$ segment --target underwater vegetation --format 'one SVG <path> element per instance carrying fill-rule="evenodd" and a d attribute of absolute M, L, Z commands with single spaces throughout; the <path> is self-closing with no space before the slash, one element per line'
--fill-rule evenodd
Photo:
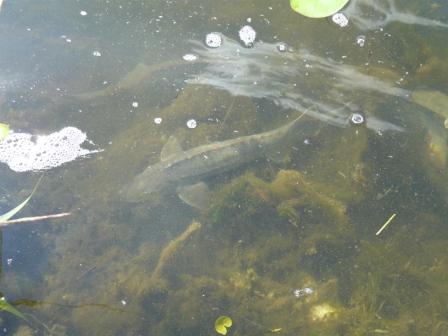
<path fill-rule="evenodd" d="M 42 187 L 54 209 L 71 211 L 74 215 L 62 225 L 48 228 L 40 238 L 50 255 L 36 282 L 25 286 L 20 273 L 11 270 L 4 281 L 7 291 L 20 298 L 28 294 L 21 288 L 32 288 L 33 300 L 11 300 L 13 305 L 49 325 L 45 327 L 20 320 L 9 331 L 15 335 L 216 335 L 259 335 L 267 334 L 332 336 L 339 335 L 446 335 L 448 331 L 448 259 L 446 255 L 448 191 L 446 113 L 446 93 L 417 85 L 424 77 L 426 84 L 445 83 L 446 63 L 422 33 L 417 39 L 424 50 L 413 50 L 399 36 L 392 36 L 385 49 L 399 41 L 397 51 L 388 53 L 374 48 L 387 39 L 384 32 L 370 32 L 390 24 L 392 33 L 397 33 L 396 23 L 444 29 L 446 24 L 407 12 L 394 1 L 352 0 L 345 10 L 354 24 L 345 35 L 325 34 L 312 46 L 314 20 L 308 31 L 286 23 L 277 37 L 244 48 L 229 28 L 222 30 L 223 45 L 216 50 L 205 47 L 198 37 L 186 43 L 182 52 L 193 52 L 200 60 L 187 66 L 180 57 L 158 64 L 144 58 L 126 66 L 129 72 L 116 81 L 99 85 L 100 89 L 70 95 L 67 107 L 82 106 L 85 112 L 97 103 L 100 114 L 110 116 L 112 127 L 94 113 L 81 113 L 96 135 L 103 139 L 105 151 L 91 159 L 58 169 Z M 147 167 L 159 161 L 162 148 L 174 134 L 186 151 L 203 145 L 268 132 L 283 126 L 305 110 L 313 118 L 312 133 L 299 131 L 283 149 L 267 151 L 262 157 L 206 179 L 212 190 L 208 207 L 199 211 L 186 206 L 174 193 L 163 189 L 144 202 L 130 205 L 119 198 L 124 186 Z M 158 95 L 150 83 L 155 78 L 164 77 L 179 66 L 184 73 L 173 71 L 182 85 L 149 105 L 133 95 Z M 237 14 L 233 8 L 219 14 L 239 24 L 250 17 L 256 22 L 253 3 L 243 2 Z M 359 31 L 367 35 L 366 46 L 341 51 L 347 59 L 327 54 L 332 44 L 352 45 Z M 273 20 L 299 20 L 287 6 L 272 14 Z M 262 1 L 262 18 L 272 18 L 263 11 L 278 2 Z M 401 64 L 411 65 L 411 75 L 400 81 L 407 68 Z M 128 114 L 130 99 L 141 104 Z M 279 45 L 281 40 L 296 41 L 294 46 Z M 218 16 L 206 25 L 223 25 Z M 328 23 L 321 31 L 339 29 Z M 363 120 L 354 124 L 352 115 L 356 114 Z M 368 67 L 362 56 L 371 53 Z M 195 120 L 195 128 L 186 127 L 189 120 Z"/>

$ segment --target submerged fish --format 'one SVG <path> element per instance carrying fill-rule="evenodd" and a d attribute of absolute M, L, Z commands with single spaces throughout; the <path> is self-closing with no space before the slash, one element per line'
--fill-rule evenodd
<path fill-rule="evenodd" d="M 200 146 L 183 151 L 176 138 L 171 136 L 161 153 L 161 161 L 148 167 L 131 182 L 121 193 L 127 201 L 143 201 L 148 195 L 175 187 L 179 196 L 185 203 L 197 208 L 206 208 L 209 197 L 209 191 L 202 179 L 226 172 L 257 159 L 285 144 L 298 136 L 305 137 L 316 130 L 314 126 L 302 120 L 304 113 L 297 118 L 284 126 L 267 132 L 246 136 Z"/>

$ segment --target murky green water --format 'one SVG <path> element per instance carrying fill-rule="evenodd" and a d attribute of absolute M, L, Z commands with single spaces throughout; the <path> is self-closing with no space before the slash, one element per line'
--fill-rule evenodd
<path fill-rule="evenodd" d="M 0 313 L 0 334 L 13 335 L 213 335 L 215 319 L 224 314 L 234 321 L 227 335 L 448 335 L 448 261 L 446 251 L 448 224 L 447 122 L 448 114 L 448 6 L 445 1 L 352 0 L 345 12 L 349 25 L 342 28 L 329 19 L 311 20 L 292 12 L 287 1 L 48 1 L 4 0 L 0 14 L 0 122 L 30 137 L 27 149 L 0 146 L 0 214 L 24 200 L 44 171 L 44 177 L 30 203 L 17 217 L 72 212 L 69 217 L 2 228 L 2 268 L 0 290 L 3 296 L 26 316 L 26 321 L 4 311 Z M 63 135 L 37 154 L 34 145 L 71 125 L 86 134 L 85 152 L 76 144 L 61 150 L 71 140 Z M 68 157 L 36 171 L 31 168 L 52 152 Z M 253 45 L 245 46 L 238 31 L 247 24 L 257 33 Z M 210 190 L 205 197 L 185 187 L 205 181 Z M 209 39 L 221 43 L 216 49 L 205 45 Z M 131 188 L 139 202 L 127 197 Z M 145 192 L 140 191 L 132 182 L 138 180 Z M 159 168 L 162 151 L 166 164 Z M 136 178 L 150 165 L 145 177 Z M 190 206 L 193 199 L 201 209 Z M 391 222 L 377 235 L 389 218 Z"/>

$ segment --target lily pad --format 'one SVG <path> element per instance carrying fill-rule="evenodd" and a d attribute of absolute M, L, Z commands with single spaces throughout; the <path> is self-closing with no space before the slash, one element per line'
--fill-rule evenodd
<path fill-rule="evenodd" d="M 0 142 L 5 138 L 8 136 L 10 129 L 8 124 L 0 123 Z"/>
<path fill-rule="evenodd" d="M 350 0 L 290 0 L 290 4 L 292 9 L 302 15 L 313 18 L 321 18 L 333 15 L 343 8 Z"/>
<path fill-rule="evenodd" d="M 221 316 L 217 318 L 215 322 L 215 328 L 216 332 L 222 335 L 226 335 L 228 330 L 226 330 L 232 326 L 232 320 L 230 317 L 226 316 Z"/>

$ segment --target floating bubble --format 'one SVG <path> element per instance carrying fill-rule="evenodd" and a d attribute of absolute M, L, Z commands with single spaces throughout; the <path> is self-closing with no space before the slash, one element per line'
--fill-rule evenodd
<path fill-rule="evenodd" d="M 97 51 L 93 51 L 92 55 L 96 57 L 100 57 L 102 55 L 101 52 Z"/>
<path fill-rule="evenodd" d="M 246 47 L 252 47 L 254 42 L 256 38 L 256 32 L 251 26 L 247 25 L 244 25 L 239 31 L 239 36 L 240 40 L 244 43 Z"/>
<path fill-rule="evenodd" d="M 154 123 L 158 125 L 162 123 L 162 119 L 163 118 L 157 117 L 155 118 L 154 119 Z"/>
<path fill-rule="evenodd" d="M 277 43 L 276 49 L 277 47 L 277 50 L 281 52 L 285 52 L 288 51 L 289 48 L 287 44 L 283 42 L 282 42 L 278 44 Z"/>
<path fill-rule="evenodd" d="M 205 39 L 205 43 L 208 47 L 213 48 L 217 48 L 221 46 L 222 44 L 222 37 L 219 33 L 215 32 L 214 32 L 207 34 Z"/>
<path fill-rule="evenodd" d="M 364 47 L 366 39 L 367 38 L 363 35 L 360 35 L 356 37 L 356 42 L 359 47 Z"/>
<path fill-rule="evenodd" d="M 88 13 L 84 10 L 81 10 L 80 13 L 81 16 L 86 16 L 87 14 Z"/>
<path fill-rule="evenodd" d="M 310 295 L 314 293 L 314 290 L 312 288 L 305 287 L 305 288 L 300 289 L 296 289 L 293 291 L 294 297 L 295 295 L 298 299 L 299 298 Z"/>
<path fill-rule="evenodd" d="M 342 13 L 337 13 L 332 16 L 332 21 L 336 24 L 341 27 L 346 27 L 348 24 L 348 18 Z"/>
<path fill-rule="evenodd" d="M 182 56 L 183 60 L 188 61 L 196 61 L 198 57 L 196 55 L 192 54 L 186 54 Z"/>
<path fill-rule="evenodd" d="M 137 108 L 139 105 L 139 103 L 135 101 L 133 102 L 132 103 L 132 107 Z"/>
<path fill-rule="evenodd" d="M 365 121 L 365 119 L 363 115 L 359 113 L 352 113 L 349 119 L 351 124 L 356 125 L 360 125 L 364 123 Z"/>
<path fill-rule="evenodd" d="M 197 123 L 195 119 L 192 119 L 188 120 L 186 124 L 188 128 L 193 129 L 197 127 Z"/>
<path fill-rule="evenodd" d="M 74 127 L 65 127 L 59 131 L 46 135 L 40 135 L 36 136 L 28 133 L 10 133 L 0 144 L 0 161 L 8 165 L 14 171 L 20 172 L 50 169 L 84 156 L 94 153 L 100 152 L 102 150 L 91 150 L 80 147 L 83 143 L 88 142 L 86 134 L 80 130 Z"/>

